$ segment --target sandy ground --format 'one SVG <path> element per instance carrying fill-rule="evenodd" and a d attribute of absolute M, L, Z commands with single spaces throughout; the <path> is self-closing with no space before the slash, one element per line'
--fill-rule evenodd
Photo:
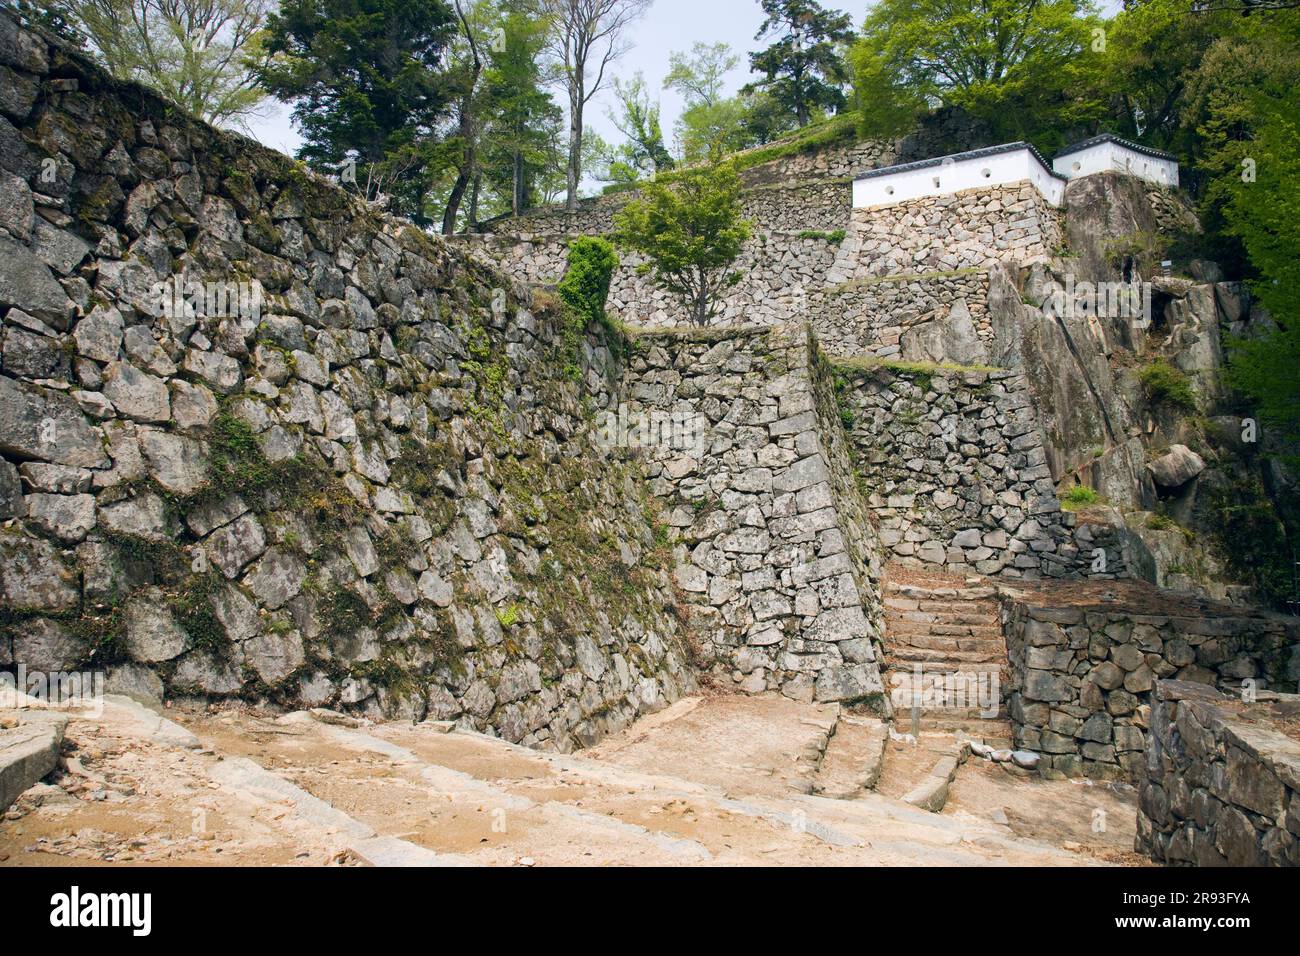
<path fill-rule="evenodd" d="M 685 700 L 587 751 L 571 756 L 536 753 L 483 736 L 400 723 L 353 727 L 325 724 L 304 714 L 281 718 L 239 710 L 165 714 L 198 737 L 188 745 L 144 732 L 138 713 L 111 704 L 101 719 L 75 718 L 68 726 L 64 770 L 22 797 L 0 822 L 0 866 L 80 864 L 247 865 L 1046 865 L 1133 864 L 1133 792 L 1073 782 L 1046 782 L 971 759 L 960 771 L 945 811 L 933 815 L 896 800 L 888 757 L 879 790 L 848 801 L 809 795 L 812 777 L 836 714 L 832 708 L 769 698 L 720 696 Z M 1104 810 L 1107 826 L 1095 829 L 1096 809 Z"/>

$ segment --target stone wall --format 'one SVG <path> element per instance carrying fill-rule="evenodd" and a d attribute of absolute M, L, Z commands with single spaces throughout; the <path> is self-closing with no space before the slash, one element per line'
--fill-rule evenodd
<path fill-rule="evenodd" d="M 746 189 L 742 198 L 742 215 L 762 231 L 830 231 L 848 228 L 852 203 L 851 180 L 843 178 L 779 181 Z M 501 218 L 482 225 L 480 233 L 460 237 L 469 243 L 478 235 L 493 236 L 542 235 L 608 235 L 614 231 L 614 216 L 636 194 L 630 192 L 585 200 L 573 214 L 561 207 L 548 207 L 528 212 L 521 216 Z M 550 278 L 533 281 L 556 281 Z"/>
<path fill-rule="evenodd" d="M 911 360 L 974 362 L 980 344 L 991 340 L 993 333 L 988 304 L 989 277 L 986 271 L 973 269 L 964 271 L 889 276 L 850 282 L 812 295 L 812 310 L 820 341 L 829 353 L 844 356 L 872 355 L 884 358 L 905 357 Z M 965 351 L 955 340 L 962 335 L 968 340 Z"/>
<path fill-rule="evenodd" d="M 666 503 L 668 523 L 675 529 L 675 578 L 690 603 L 696 631 L 712 636 L 715 668 L 751 693 L 773 688 L 800 700 L 857 701 L 885 710 L 878 663 L 880 656 L 879 550 L 875 532 L 851 475 L 844 438 L 819 364 L 804 331 L 744 328 L 718 333 L 647 333 L 636 336 L 624 393 L 626 421 L 634 423 L 677 415 L 688 425 L 677 442 L 653 441 L 641 446 L 653 492 Z"/>
<path fill-rule="evenodd" d="M 618 369 L 607 332 L 566 328 L 567 320 L 508 294 L 501 278 L 405 223 L 381 218 L 279 154 L 196 123 L 142 88 L 116 83 L 81 58 L 17 26 L 7 12 L 0 16 L 0 64 L 5 72 L 0 124 L 0 342 L 0 667 L 107 670 L 110 689 L 170 695 L 235 696 L 289 706 L 331 705 L 367 714 L 434 715 L 531 745 L 567 749 L 596 739 L 690 690 L 694 679 L 655 511 L 632 464 L 612 459 L 593 437 L 593 411 L 613 402 Z M 265 301 L 163 300 L 159 292 L 193 282 L 263 288 Z"/>
<path fill-rule="evenodd" d="M 718 327 L 757 324 L 775 326 L 792 321 L 802 321 L 822 298 L 816 290 L 836 257 L 838 248 L 827 235 L 803 236 L 795 233 L 763 232 L 747 241 L 734 267 L 745 278 L 725 298 L 711 324 Z M 561 235 L 508 237 L 503 235 L 462 239 L 484 264 L 500 263 L 500 268 L 517 282 L 550 285 L 559 281 L 566 266 L 570 236 Z M 690 316 L 677 298 L 657 287 L 650 278 L 637 273 L 644 259 L 636 254 L 621 253 L 621 265 L 614 275 L 606 311 L 621 322 L 636 328 L 661 329 L 689 324 Z"/>
<path fill-rule="evenodd" d="M 892 558 L 906 564 L 956 572 L 1009 577 L 1115 577 L 1124 573 L 1121 547 L 1090 526 L 1075 529 L 1075 516 L 1062 511 L 1048 468 L 1028 389 L 1021 375 L 999 370 L 920 369 L 851 363 L 839 365 L 840 396 L 859 474 L 869 491 L 872 511 L 879 518 L 881 542 Z M 1106 570 L 1093 571 L 1098 547 L 1106 552 Z"/>
<path fill-rule="evenodd" d="M 1225 698 L 1200 685 L 1164 680 L 1157 685 L 1151 716 L 1151 730 L 1140 794 L 1136 848 L 1162 863 L 1188 866 L 1300 866 L 1300 742 L 1295 734 L 1295 718 L 1300 715 L 1300 699 L 1293 695 L 1274 701 L 1246 705 Z"/>
<path fill-rule="evenodd" d="M 910 274 L 987 267 L 991 261 L 1024 264 L 1053 255 L 1063 244 L 1060 216 L 1031 184 L 1023 183 L 915 200 L 884 207 L 854 210 L 840 265 L 827 279 L 833 284 L 876 276 Z"/>
<path fill-rule="evenodd" d="M 1106 598 L 1071 606 L 1037 595 L 1003 595 L 1003 614 L 1011 677 L 1009 712 L 1015 726 L 1017 746 L 1042 753 L 1041 770 L 1072 776 L 1123 776 L 1136 779 L 1142 768 L 1151 724 L 1152 690 L 1159 679 L 1170 678 L 1240 691 L 1243 679 L 1252 679 L 1258 687 L 1291 686 L 1300 675 L 1300 624 L 1295 619 L 1174 596 L 1142 585 L 1130 584 L 1127 599 L 1107 605 Z"/>

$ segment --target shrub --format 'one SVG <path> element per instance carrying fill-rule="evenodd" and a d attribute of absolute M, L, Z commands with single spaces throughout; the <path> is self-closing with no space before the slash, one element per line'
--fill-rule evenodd
<path fill-rule="evenodd" d="M 605 321 L 605 306 L 614 271 L 620 262 L 611 242 L 600 237 L 577 237 L 570 245 L 567 271 L 557 287 L 558 295 L 584 323 Z"/>
<path fill-rule="evenodd" d="M 1190 381 L 1185 373 L 1173 366 L 1166 360 L 1162 358 L 1150 363 L 1141 371 L 1139 377 L 1148 397 L 1152 402 L 1192 411 L 1196 410 L 1196 396 Z"/>
<path fill-rule="evenodd" d="M 1080 484 L 1072 487 L 1060 498 L 1064 510 L 1073 510 L 1095 504 L 1100 503 L 1103 499 L 1095 490 L 1085 485 Z"/>

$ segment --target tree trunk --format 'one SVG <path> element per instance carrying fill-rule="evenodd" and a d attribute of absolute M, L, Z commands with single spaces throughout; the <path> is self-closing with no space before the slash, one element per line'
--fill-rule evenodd
<path fill-rule="evenodd" d="M 512 210 L 515 216 L 519 216 L 523 212 L 525 200 L 524 165 L 522 151 L 516 150 L 513 157 L 514 165 Z"/>
<path fill-rule="evenodd" d="M 470 180 L 468 166 L 464 166 L 457 176 L 449 197 L 444 215 L 442 227 L 442 235 L 449 236 L 454 234 L 460 205 L 467 190 Z"/>
<path fill-rule="evenodd" d="M 468 216 L 467 228 L 470 233 L 476 231 L 478 220 L 479 202 L 481 189 L 482 177 L 481 173 L 476 173 L 473 178 L 470 194 L 470 200 Z"/>
<path fill-rule="evenodd" d="M 581 174 L 581 152 L 583 132 L 583 92 L 581 80 L 582 72 L 585 68 L 585 64 L 579 64 L 575 69 L 577 76 L 571 79 L 570 102 L 569 158 L 567 172 L 567 190 L 566 209 L 570 212 L 577 211 L 578 190 Z"/>

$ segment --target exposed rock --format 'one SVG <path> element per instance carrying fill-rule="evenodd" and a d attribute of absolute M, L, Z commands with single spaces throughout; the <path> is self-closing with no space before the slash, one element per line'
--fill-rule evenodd
<path fill-rule="evenodd" d="M 1206 466 L 1203 459 L 1184 445 L 1175 444 L 1171 446 L 1168 453 L 1149 462 L 1147 466 L 1157 484 L 1164 488 L 1178 488 L 1202 473 Z"/>
<path fill-rule="evenodd" d="M 126 638 L 126 651 L 132 659 L 141 663 L 158 663 L 173 660 L 190 647 L 190 638 L 176 623 L 166 604 L 166 594 L 157 588 L 146 588 L 128 602 L 125 614 Z"/>

